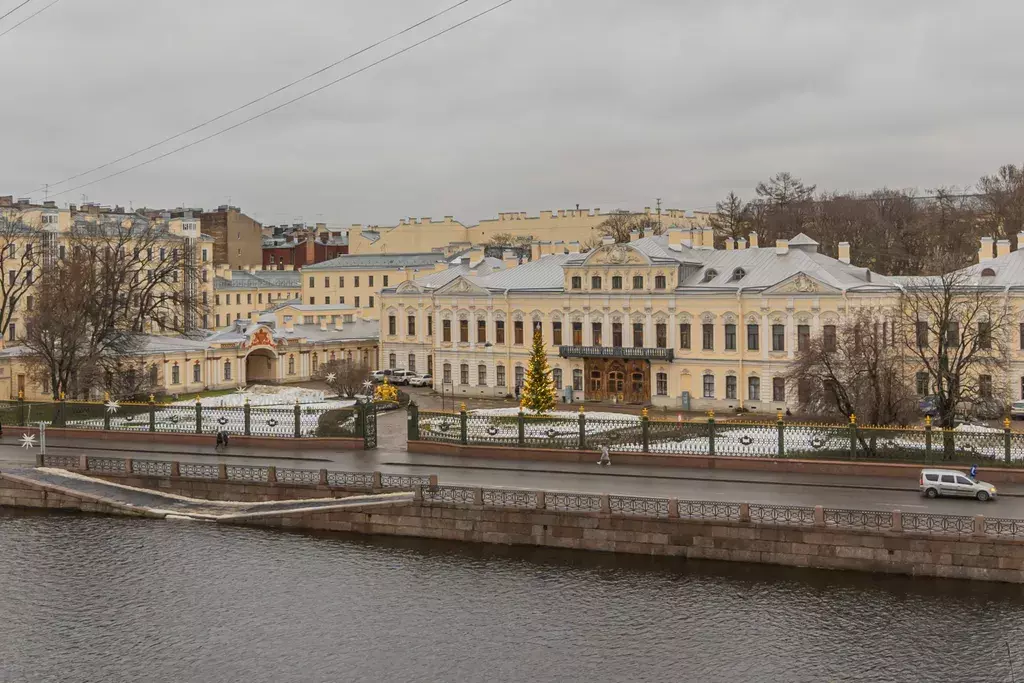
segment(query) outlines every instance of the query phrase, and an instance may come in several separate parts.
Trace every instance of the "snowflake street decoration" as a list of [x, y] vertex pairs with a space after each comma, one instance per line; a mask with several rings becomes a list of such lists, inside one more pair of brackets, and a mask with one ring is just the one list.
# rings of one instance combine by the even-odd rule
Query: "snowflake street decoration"
[[33, 434], [23, 434], [21, 441], [21, 445], [23, 448], [30, 449], [35, 447], [36, 443], [36, 436]]
[[363, 388], [369, 392], [373, 387], [373, 383], [369, 380], [367, 380], [363, 382]]
[[109, 414], [116, 414], [120, 407], [119, 402], [115, 400], [111, 399], [104, 404], [106, 408], [106, 412]]
[[334, 382], [335, 382], [337, 376], [336, 373], [332, 372], [327, 374], [325, 378], [327, 383], [330, 384]]
[[246, 391], [246, 387], [241, 385], [236, 388], [236, 392], [234, 393], [240, 394], [244, 394]]

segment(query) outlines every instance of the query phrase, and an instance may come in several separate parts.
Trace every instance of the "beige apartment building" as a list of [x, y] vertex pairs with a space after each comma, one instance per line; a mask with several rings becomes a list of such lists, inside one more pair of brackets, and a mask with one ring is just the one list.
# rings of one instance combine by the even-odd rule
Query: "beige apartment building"
[[239, 320], [255, 320], [265, 311], [286, 301], [297, 301], [301, 298], [300, 273], [292, 270], [259, 270], [252, 268], [245, 270], [234, 270], [224, 267], [216, 268], [213, 286], [213, 329], [232, 325]]

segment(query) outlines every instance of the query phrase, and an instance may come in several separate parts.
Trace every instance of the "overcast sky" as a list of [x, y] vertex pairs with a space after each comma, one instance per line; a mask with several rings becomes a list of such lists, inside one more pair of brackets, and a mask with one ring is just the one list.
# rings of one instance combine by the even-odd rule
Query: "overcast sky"
[[[515, 0], [495, 12], [280, 111], [148, 166], [54, 197], [60, 203], [88, 201], [138, 206], [212, 206], [229, 201], [264, 223], [305, 222], [392, 224], [404, 216], [453, 216], [469, 224], [503, 211], [581, 207], [642, 208], [661, 196], [665, 207], [711, 208], [730, 188], [748, 197], [757, 181], [783, 169], [823, 188], [965, 186], [1006, 163], [1021, 163], [1024, 137], [1024, 2], [1014, 0], [945, 1]], [[64, 0], [0, 39], [4, 102], [0, 110], [0, 194], [23, 194], [106, 162], [191, 127], [425, 18], [457, 0], [290, 0]], [[435, 21], [261, 104], [252, 113], [338, 77], [500, 1], [472, 0]], [[54, 194], [198, 138], [206, 129], [123, 164], [55, 187]], [[0, 23], [1, 32], [51, 0], [34, 0]], [[211, 126], [209, 133], [244, 118], [249, 110]], [[0, 0], [0, 15], [22, 1]]]

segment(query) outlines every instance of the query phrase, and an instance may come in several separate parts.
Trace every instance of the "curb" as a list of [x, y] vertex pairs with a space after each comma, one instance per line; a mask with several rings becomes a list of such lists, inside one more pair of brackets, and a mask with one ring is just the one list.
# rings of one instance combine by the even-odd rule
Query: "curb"
[[[250, 458], [276, 460], [288, 460], [322, 462], [333, 462], [330, 458], [292, 456], [286, 455], [277, 455], [216, 453], [211, 454], [203, 452], [158, 450], [139, 448], [125, 448], [90, 446], [72, 446], [47, 444], [47, 449], [58, 449], [88, 451], [121, 452], [128, 453], [142, 453], [162, 455], [177, 455], [238, 458]], [[15, 444], [0, 444], [0, 446], [6, 446], [15, 447]]]

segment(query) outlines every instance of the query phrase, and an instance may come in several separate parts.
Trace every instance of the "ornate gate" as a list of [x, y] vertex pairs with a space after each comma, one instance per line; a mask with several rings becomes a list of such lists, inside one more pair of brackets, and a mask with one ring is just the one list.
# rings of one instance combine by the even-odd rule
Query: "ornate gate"
[[377, 446], [377, 415], [376, 404], [371, 402], [361, 404], [362, 433], [364, 441], [364, 449], [375, 449]]

